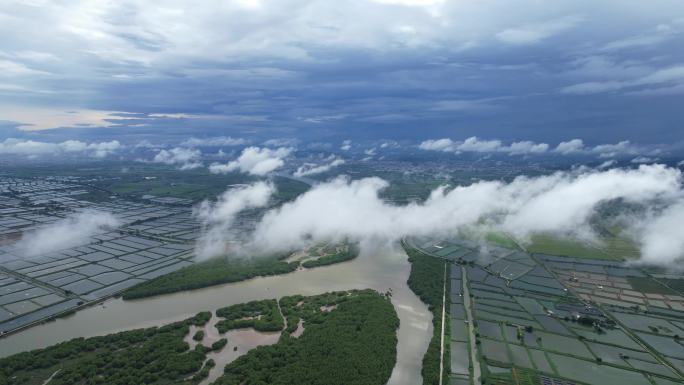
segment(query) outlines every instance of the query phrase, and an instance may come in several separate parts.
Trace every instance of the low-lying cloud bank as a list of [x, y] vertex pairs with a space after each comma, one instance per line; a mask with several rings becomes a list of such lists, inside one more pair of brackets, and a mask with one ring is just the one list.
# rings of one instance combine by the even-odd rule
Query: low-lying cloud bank
[[66, 217], [47, 226], [25, 234], [15, 247], [21, 253], [20, 257], [31, 257], [54, 251], [78, 246], [89, 242], [90, 237], [102, 232], [119, 227], [121, 223], [117, 218], [110, 213], [92, 210], [87, 210]]
[[88, 156], [96, 158], [103, 158], [123, 148], [120, 142], [115, 140], [104, 142], [96, 142], [88, 143], [75, 140], [69, 140], [57, 143], [10, 138], [0, 142], [0, 154], [21, 155], [31, 157], [51, 155], [78, 154], [85, 154]]
[[580, 139], [574, 139], [562, 142], [552, 149], [548, 143], [538, 143], [530, 141], [524, 141], [514, 142], [507, 145], [499, 140], [485, 140], [475, 137], [470, 137], [462, 141], [456, 141], [446, 138], [422, 141], [418, 147], [423, 150], [459, 153], [469, 152], [478, 153], [503, 153], [511, 155], [524, 155], [550, 153], [565, 155], [575, 155], [579, 154], [594, 155], [604, 158], [609, 158], [621, 155], [635, 155], [646, 152], [650, 154], [654, 151], [649, 151], [627, 141], [623, 141], [613, 144], [603, 144], [592, 147], [588, 146]]
[[214, 163], [209, 166], [209, 172], [216, 174], [223, 174], [235, 171], [261, 176], [276, 170], [284, 165], [284, 158], [288, 156], [293, 150], [292, 148], [282, 147], [276, 149], [262, 148], [253, 146], [245, 148], [237, 159], [226, 164]]
[[[292, 249], [320, 240], [396, 241], [405, 236], [416, 235], [444, 236], [477, 225], [485, 225], [490, 228], [507, 232], [523, 243], [536, 233], [548, 233], [590, 240], [595, 237], [590, 222], [600, 205], [617, 199], [643, 207], [648, 214], [637, 217], [626, 213], [620, 217], [623, 225], [641, 248], [643, 262], [668, 265], [684, 258], [684, 229], [679, 224], [684, 223], [684, 195], [681, 170], [660, 165], [643, 165], [636, 169], [589, 170], [584, 169], [531, 178], [520, 177], [509, 183], [498, 181], [482, 181], [470, 185], [451, 188], [444, 186], [435, 189], [425, 202], [399, 206], [386, 203], [378, 195], [389, 183], [379, 178], [368, 178], [352, 181], [343, 177], [317, 185], [291, 202], [267, 211], [250, 236], [250, 240], [246, 246], [268, 252]], [[246, 207], [256, 207], [247, 203], [246, 194], [255, 193], [260, 203], [265, 201], [264, 193], [273, 193], [273, 189], [254, 185], [249, 188], [224, 194], [220, 200], [231, 207], [228, 217]], [[213, 242], [221, 243], [228, 222], [220, 222]], [[222, 217], [217, 210], [216, 218]]]
[[577, 154], [597, 155], [601, 158], [610, 158], [622, 155], [636, 155], [642, 153], [656, 153], [659, 151], [649, 151], [638, 146], [628, 141], [623, 141], [613, 144], [603, 144], [592, 147], [586, 146], [581, 139], [572, 139], [572, 140], [559, 143], [554, 152], [564, 155]]
[[467, 152], [477, 152], [481, 153], [494, 152], [500, 152], [515, 155], [538, 153], [544, 153], [549, 149], [549, 145], [545, 143], [538, 143], [527, 141], [514, 142], [509, 145], [505, 145], [499, 140], [483, 140], [476, 137], [470, 137], [462, 141], [456, 141], [446, 138], [434, 140], [427, 140], [422, 142], [419, 146], [420, 149], [427, 150], [458, 153]]

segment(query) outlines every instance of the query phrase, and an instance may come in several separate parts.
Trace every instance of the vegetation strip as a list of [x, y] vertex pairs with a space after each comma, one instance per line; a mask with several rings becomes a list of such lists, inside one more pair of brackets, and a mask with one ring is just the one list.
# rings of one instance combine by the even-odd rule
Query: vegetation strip
[[261, 276], [279, 275], [294, 272], [300, 265], [306, 268], [313, 268], [338, 263], [356, 258], [359, 252], [358, 246], [345, 244], [329, 254], [323, 255], [316, 259], [307, 260], [302, 263], [298, 261], [286, 261], [289, 253], [279, 255], [263, 256], [248, 258], [222, 257], [203, 261], [138, 285], [124, 292], [123, 298], [128, 300], [142, 298], [188, 290], [197, 289], [222, 284], [241, 281]]
[[200, 262], [133, 287], [123, 294], [123, 298], [128, 300], [172, 293], [187, 290], [197, 289], [221, 284], [241, 281], [259, 276], [266, 276], [284, 274], [295, 271], [299, 263], [281, 261], [282, 257], [259, 257], [251, 259], [238, 259], [223, 257]]
[[[448, 376], [450, 369], [449, 360], [440, 370], [441, 353], [440, 348], [441, 330], [442, 326], [440, 310], [442, 306], [442, 296], [446, 284], [446, 290], [450, 292], [450, 273], [447, 269], [446, 276], [443, 272], [445, 261], [421, 253], [410, 246], [403, 240], [402, 245], [409, 258], [411, 269], [407, 284], [415, 294], [426, 304], [433, 315], [433, 336], [423, 359], [422, 373], [424, 385], [439, 385], [440, 371]], [[447, 347], [445, 355], [450, 353]]]

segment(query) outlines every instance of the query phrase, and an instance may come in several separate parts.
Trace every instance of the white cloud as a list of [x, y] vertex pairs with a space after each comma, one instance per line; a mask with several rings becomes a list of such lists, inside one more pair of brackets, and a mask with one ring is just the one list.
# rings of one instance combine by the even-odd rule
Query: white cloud
[[169, 150], [161, 149], [155, 156], [152, 161], [156, 163], [161, 163], [169, 165], [174, 165], [178, 166], [180, 170], [188, 170], [202, 167], [200, 160], [202, 154], [200, 150], [189, 148], [177, 147]]
[[299, 145], [299, 140], [295, 138], [274, 138], [276, 139], [272, 139], [266, 140], [263, 144], [264, 146], [273, 147], [295, 147], [298, 143]]
[[196, 210], [195, 214], [201, 222], [201, 234], [196, 243], [196, 255], [203, 259], [227, 254], [229, 250], [229, 241], [233, 238], [230, 229], [238, 213], [246, 209], [263, 207], [268, 203], [275, 189], [271, 183], [259, 182], [251, 185], [228, 190], [221, 195], [216, 202], [203, 201]]
[[209, 167], [210, 172], [217, 174], [222, 173], [220, 174], [237, 171], [254, 175], [265, 175], [283, 166], [284, 162], [283, 158], [287, 157], [292, 151], [292, 148], [281, 147], [277, 149], [261, 148], [252, 146], [244, 149], [241, 154], [237, 159], [226, 164], [213, 163]]
[[26, 51], [16, 51], [12, 52], [0, 51], [0, 57], [23, 60], [34, 62], [43, 62], [57, 60], [59, 59], [54, 55], [46, 52]]
[[657, 69], [652, 69], [649, 74], [636, 78], [628, 80], [614, 80], [587, 82], [570, 85], [562, 88], [560, 92], [568, 94], [585, 95], [615, 91], [630, 90], [634, 95], [643, 94], [652, 94], [662, 90], [670, 92], [684, 87], [684, 65], [681, 64], [670, 67]]
[[424, 141], [419, 144], [419, 148], [423, 150], [437, 151], [452, 152], [456, 151], [456, 143], [450, 139], [446, 138], [441, 138], [443, 139], [429, 140]]
[[0, 76], [4, 77], [27, 76], [50, 75], [47, 72], [30, 68], [27, 66], [21, 63], [13, 61], [0, 59]]
[[613, 159], [602, 162], [597, 168], [600, 169], [605, 169], [609, 168], [613, 166], [617, 163], [617, 161]]
[[62, 155], [66, 153], [82, 153], [92, 157], [101, 158], [105, 157], [124, 147], [117, 141], [87, 143], [76, 140], [69, 140], [57, 143], [10, 138], [0, 143], [0, 154], [23, 155], [33, 157], [48, 155]]
[[447, 0], [371, 0], [371, 1], [383, 4], [397, 5], [410, 6], [423, 7], [439, 5], [443, 4]]
[[573, 28], [581, 22], [584, 18], [577, 16], [570, 16], [561, 18], [532, 24], [528, 24], [513, 28], [506, 29], [496, 34], [496, 36], [500, 41], [511, 44], [519, 45], [534, 44], [566, 30]]
[[498, 140], [481, 140], [476, 137], [469, 137], [464, 141], [457, 146], [456, 151], [473, 152], [492, 152], [500, 150], [502, 146], [502, 142]]
[[601, 50], [608, 51], [615, 51], [637, 47], [652, 46], [656, 45], [673, 37], [679, 33], [681, 33], [682, 19], [681, 19], [671, 23], [660, 24], [650, 30], [643, 33], [630, 36], [612, 41], [603, 46]]
[[528, 154], [537, 154], [546, 152], [549, 148], [549, 145], [545, 143], [537, 143], [530, 141], [521, 141], [519, 142], [515, 142], [510, 145], [507, 150], [511, 155]]
[[110, 213], [91, 210], [87, 210], [82, 212], [71, 215], [63, 219], [29, 233], [23, 235], [21, 239], [15, 246], [19, 251], [21, 255], [25, 257], [31, 257], [39, 255], [85, 244], [90, 242], [93, 235], [114, 229], [121, 225], [120, 221]]
[[597, 154], [601, 157], [606, 158], [613, 157], [624, 154], [634, 154], [639, 151], [628, 141], [622, 141], [615, 144], [604, 144], [595, 146], [591, 150], [592, 152]]
[[505, 98], [486, 98], [488, 99], [474, 100], [461, 99], [449, 100], [436, 101], [431, 110], [440, 111], [476, 112], [483, 111], [487, 111], [499, 108], [501, 107], [493, 102], [497, 101]]
[[671, 67], [658, 70], [648, 75], [643, 77], [635, 82], [638, 84], [655, 84], [660, 83], [677, 81], [678, 82], [684, 80], [684, 65], [680, 65]]
[[192, 147], [207, 147], [230, 146], [236, 146], [248, 144], [246, 140], [241, 138], [223, 137], [219, 137], [197, 138], [193, 137], [181, 143], [181, 146]]
[[[610, 1], [597, 5], [588, 1], [566, 1], [540, 6], [536, 0], [510, 2], [415, 0], [356, 1], [339, 3], [321, 0], [213, 2], [200, 7], [189, 1], [175, 1], [162, 9], [140, 0], [125, 2], [44, 2], [39, 5], [7, 6], [0, 33], [11, 37], [0, 47], [4, 51], [19, 51], [6, 59], [31, 70], [57, 72], [52, 81], [7, 82], [12, 89], [48, 88], [57, 95], [49, 103], [68, 101], [105, 106], [122, 97], [137, 105], [137, 111], [149, 110], [138, 93], [124, 94], [135, 88], [164, 101], [154, 104], [172, 112], [148, 115], [152, 118], [193, 118], [192, 113], [173, 113], [168, 103], [187, 106], [187, 111], [243, 112], [261, 116], [278, 115], [285, 108], [295, 116], [312, 116], [317, 121], [343, 116], [343, 111], [358, 119], [373, 118], [348, 105], [377, 101], [376, 94], [355, 91], [341, 106], [303, 98], [318, 94], [278, 93], [274, 90], [300, 89], [306, 82], [306, 90], [321, 92], [341, 78], [316, 70], [319, 65], [365, 66], [371, 78], [345, 83], [345, 87], [363, 87], [376, 81], [392, 87], [415, 90], [396, 99], [417, 97], [426, 103], [446, 99], [438, 106], [456, 111], [491, 107], [478, 101], [448, 100], [459, 95], [521, 95], [530, 91], [548, 92], [548, 88], [561, 89], [556, 71], [562, 71], [568, 59], [577, 57], [578, 47], [602, 47], [606, 37], [617, 40], [643, 30], [645, 22], [664, 23], [683, 9], [671, 0], [661, 7], [649, 7], [646, 3]], [[54, 119], [54, 114], [35, 122], [29, 113], [26, 119], [12, 119], [41, 129], [85, 123], [95, 126], [111, 125], [111, 117], [100, 113], [92, 119]], [[529, 65], [539, 69], [508, 76], [480, 71], [488, 61], [510, 67]], [[544, 42], [543, 52], [549, 55], [542, 61], [537, 52], [519, 51], [509, 45], [539, 43]], [[652, 52], [648, 59], [654, 63], [671, 63], [677, 55], [666, 55], [675, 49]], [[401, 109], [395, 121], [405, 122], [406, 116], [423, 120], [420, 109]], [[459, 90], [438, 81], [448, 74], [459, 78]], [[551, 48], [550, 37], [573, 33], [572, 37]], [[437, 52], [433, 60], [416, 65], [414, 58]], [[589, 86], [589, 92], [614, 88], [610, 83]], [[392, 115], [367, 103], [368, 109], [380, 116]], [[191, 104], [197, 92], [212, 100]], [[305, 83], [276, 82], [294, 77], [308, 79]], [[469, 56], [455, 57], [453, 53], [474, 47]], [[276, 79], [268, 84], [253, 84], [254, 79]], [[430, 91], [430, 99], [419, 95], [422, 88]], [[583, 18], [575, 15], [587, 15], [582, 28], [575, 28]], [[233, 21], [225, 28], [214, 28], [227, 20]], [[274, 103], [273, 108], [261, 109], [261, 103]], [[569, 92], [588, 92], [585, 85]], [[669, 92], [683, 92], [684, 88], [670, 87]], [[45, 67], [39, 60], [57, 62]], [[15, 34], [20, 30], [29, 30], [31, 34]], [[562, 85], [585, 82], [572, 80]], [[387, 72], [373, 76], [378, 69]], [[299, 107], [290, 109], [294, 100]], [[153, 82], [157, 86], [143, 88]]]
[[[506, 153], [510, 155], [543, 154], [550, 150], [549, 144], [529, 141], [519, 141], [506, 145], [499, 140], [482, 140], [476, 137], [470, 137], [463, 141], [456, 141], [446, 138], [434, 140], [427, 140], [420, 143], [419, 148], [425, 150], [459, 153], [464, 152], [489, 153]], [[591, 155], [596, 155], [602, 158], [609, 158], [626, 155], [647, 154], [656, 155], [659, 149], [648, 149], [634, 144], [629, 141], [622, 141], [611, 144], [602, 144], [591, 147], [586, 146], [581, 138], [560, 142], [553, 150], [553, 152], [564, 155], [578, 154]]]
[[95, 158], [102, 158], [122, 148], [121, 144], [118, 141], [114, 140], [108, 142], [90, 143], [86, 143], [75, 140], [68, 140], [60, 144], [66, 152], [90, 152]]
[[310, 123], [320, 123], [338, 120], [344, 119], [344, 118], [348, 117], [348, 114], [337, 114], [333, 115], [314, 116], [308, 117], [301, 117], [297, 119]]
[[601, 158], [610, 158], [625, 155], [634, 155], [643, 152], [652, 152], [633, 144], [629, 141], [622, 141], [612, 144], [601, 144], [593, 147], [585, 146], [583, 140], [579, 139], [572, 139], [572, 140], [559, 143], [557, 147], [553, 151], [564, 155], [577, 154], [592, 154], [597, 155]]
[[[224, 158], [229, 156], [230, 155], [226, 153], [221, 149], [219, 149], [216, 153], [212, 155], [213, 157], [220, 158]], [[232, 155], [232, 152], [231, 153]]]
[[681, 226], [684, 221], [684, 200], [680, 199], [680, 201], [652, 216], [646, 221], [637, 221], [636, 230], [637, 235], [640, 241], [642, 258], [641, 256], [641, 261], [648, 264], [664, 265], [677, 270], [682, 270], [681, 262], [684, 257], [684, 227]]
[[564, 73], [572, 77], [592, 79], [609, 84], [608, 80], [626, 80], [637, 77], [643, 76], [651, 72], [651, 68], [644, 63], [632, 60], [621, 60], [612, 56], [600, 55], [591, 55], [587, 56], [583, 56], [575, 60], [571, 63], [572, 69]]
[[640, 164], [644, 164], [657, 162], [656, 161], [659, 159], [648, 157], [643, 156], [639, 156], [634, 158], [631, 160], [631, 163]]
[[459, 153], [464, 152], [472, 152], [481, 153], [498, 152], [507, 153], [511, 155], [519, 155], [544, 153], [549, 149], [549, 145], [545, 143], [537, 143], [530, 141], [524, 141], [514, 142], [509, 145], [505, 145], [499, 140], [482, 140], [476, 137], [470, 137], [461, 142], [445, 138], [434, 140], [427, 140], [420, 143], [419, 148], [425, 150], [449, 152]]
[[624, 82], [614, 81], [605, 81], [603, 82], [588, 82], [576, 84], [564, 87], [561, 91], [568, 94], [584, 95], [600, 93], [614, 91], [622, 89], [624, 86]]
[[346, 162], [342, 159], [334, 157], [336, 156], [332, 156], [326, 159], [326, 163], [318, 165], [313, 163], [306, 163], [298, 168], [294, 174], [294, 176], [300, 177], [323, 173], [328, 171], [335, 167], [340, 166]]
[[[410, 235], [449, 235], [459, 230], [482, 224], [511, 234], [523, 243], [533, 234], [544, 233], [593, 239], [594, 235], [590, 221], [601, 203], [617, 199], [662, 210], [651, 218], [632, 218], [623, 225], [634, 230], [636, 241], [643, 245], [644, 256], [649, 262], [668, 263], [674, 258], [684, 258], [681, 227], [672, 225], [684, 221], [684, 211], [679, 206], [682, 202], [682, 175], [679, 170], [659, 165], [643, 165], [636, 169], [614, 169], [601, 171], [584, 169], [536, 177], [519, 177], [509, 183], [498, 181], [485, 181], [449, 189], [443, 186], [434, 190], [425, 202], [398, 206], [384, 202], [378, 194], [389, 184], [378, 178], [369, 178], [353, 181], [343, 178], [316, 185], [293, 201], [266, 212], [252, 235], [250, 246], [273, 251], [291, 249], [312, 242], [335, 239], [351, 239], [360, 241], [391, 242]], [[659, 247], [660, 240], [652, 238], [663, 229], [668, 230], [665, 234], [669, 247]], [[662, 218], [663, 225], [653, 218]]]
[[584, 150], [584, 144], [583, 140], [579, 139], [574, 139], [562, 142], [558, 144], [554, 151], [565, 155], [570, 154], [576, 153], [580, 152]]
[[380, 148], [384, 149], [389, 148], [393, 149], [400, 148], [401, 146], [398, 142], [391, 140], [387, 140], [389, 141], [384, 141], [380, 144]]
[[[536, 0], [523, 0], [513, 3], [499, 2], [473, 2], [434, 0], [385, 0], [333, 3], [324, 0], [300, 1], [243, 0], [211, 3], [201, 7], [190, 1], [176, 1], [162, 9], [140, 0], [125, 3], [93, 3], [88, 1], [58, 2], [44, 2], [39, 6], [9, 7], [2, 32], [18, 31], [22, 27], [33, 32], [29, 35], [15, 37], [27, 51], [31, 50], [76, 64], [78, 59], [90, 61], [92, 56], [123, 67], [114, 74], [125, 73], [131, 63], [140, 63], [150, 68], [167, 69], [175, 64], [182, 73], [188, 71], [188, 62], [204, 63], [238, 57], [244, 60], [261, 56], [301, 60], [310, 60], [316, 47], [391, 51], [408, 46], [461, 49], [488, 44], [532, 44], [573, 29], [582, 21], [584, 13], [590, 25], [579, 32], [590, 33], [610, 22], [611, 29], [629, 35], [634, 33], [634, 20], [647, 15], [663, 21], [682, 9], [671, 2], [656, 8], [638, 2], [626, 4], [616, 0], [606, 2], [598, 6], [589, 0], [557, 3], [541, 6]], [[226, 20], [234, 21], [226, 28], [212, 28]], [[78, 51], [88, 53], [85, 58], [67, 53]], [[16, 43], [3, 48], [7, 50], [16, 47]]]
[[348, 151], [351, 149], [352, 145], [352, 141], [350, 140], [344, 140], [341, 145], [340, 149], [344, 151]]
[[[38, 85], [47, 87], [56, 94], [63, 95], [61, 88], [80, 93], [73, 100], [88, 100], [87, 89], [103, 90], [100, 80], [122, 82], [178, 80], [183, 79], [209, 83], [212, 75], [219, 74], [221, 79], [290, 79], [306, 71], [305, 67], [339, 53], [335, 60], [353, 57], [350, 52], [390, 54], [394, 60], [408, 60], [424, 52], [408, 50], [419, 49], [446, 53], [435, 57], [451, 57], [447, 54], [478, 47], [485, 52], [495, 52], [500, 45], [522, 45], [543, 42], [554, 36], [573, 33], [561, 50], [549, 49], [549, 65], [573, 56], [578, 46], [601, 47], [607, 44], [603, 36], [616, 41], [606, 47], [611, 54], [621, 47], [644, 46], [678, 34], [680, 30], [672, 16], [683, 9], [672, 0], [659, 7], [649, 7], [646, 3], [635, 2], [628, 4], [615, 0], [604, 2], [599, 6], [586, 0], [558, 2], [541, 6], [536, 0], [478, 2], [434, 0], [386, 0], [333, 3], [324, 0], [300, 1], [239, 0], [228, 2], [212, 2], [201, 7], [190, 1], [175, 1], [161, 9], [141, 0], [132, 0], [125, 3], [81, 1], [47, 2], [4, 7], [1, 13], [7, 15], [0, 24], [0, 34], [14, 37], [1, 46], [3, 65], [15, 72], [38, 71], [57, 73], [52, 77], [68, 81], [36, 84], [18, 82], [15, 86], [31, 89]], [[338, 112], [304, 108], [297, 115], [313, 115], [313, 121], [344, 116]], [[482, 105], [457, 100], [449, 106], [448, 100], [444, 107], [456, 109], [478, 108]], [[156, 113], [149, 117], [194, 118], [193, 113]], [[101, 87], [68, 87], [71, 79], [82, 79], [87, 84], [97, 84]], [[288, 60], [301, 62], [307, 65], [286, 66], [297, 70], [273, 68]], [[660, 24], [653, 30], [638, 34], [651, 19]], [[222, 97], [208, 105], [224, 108], [231, 103]], [[235, 104], [252, 107], [252, 95]], [[161, 92], [184, 92], [169, 84]], [[218, 28], [225, 20], [233, 20], [227, 28]], [[30, 30], [31, 34], [12, 34], [20, 30]], [[524, 55], [519, 57], [534, 60], [538, 55]], [[253, 66], [233, 65], [238, 60]], [[501, 66], [525, 65], [506, 63]], [[575, 28], [584, 20], [583, 28]]]
[[146, 116], [150, 118], [161, 119], [183, 119], [202, 118], [206, 118], [212, 115], [201, 115], [182, 113], [151, 113]]

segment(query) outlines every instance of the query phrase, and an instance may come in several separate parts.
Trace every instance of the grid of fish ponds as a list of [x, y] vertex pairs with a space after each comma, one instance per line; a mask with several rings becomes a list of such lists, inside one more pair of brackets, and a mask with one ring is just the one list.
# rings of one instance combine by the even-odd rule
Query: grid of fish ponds
[[[649, 272], [618, 262], [533, 254], [495, 246], [482, 249], [468, 242], [423, 240], [413, 240], [413, 245], [429, 255], [453, 261], [451, 271], [451, 384], [477, 383], [472, 378], [467, 323], [472, 321], [476, 331], [476, 347], [482, 370], [482, 377], [487, 383], [621, 385], [660, 385], [684, 383], [684, 311], [681, 294], [674, 291], [667, 294], [643, 292], [632, 284], [632, 279], [651, 279]], [[466, 320], [463, 296], [463, 281], [468, 286], [474, 319]], [[461, 273], [461, 266], [465, 266], [465, 278]]]

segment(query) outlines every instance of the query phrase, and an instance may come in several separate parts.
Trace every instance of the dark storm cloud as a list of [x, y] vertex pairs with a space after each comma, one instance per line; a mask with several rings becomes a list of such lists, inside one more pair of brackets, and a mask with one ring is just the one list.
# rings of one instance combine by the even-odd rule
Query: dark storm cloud
[[0, 118], [8, 128], [22, 123], [21, 129], [62, 128], [39, 135], [67, 138], [103, 137], [134, 141], [148, 139], [178, 143], [190, 136], [254, 136], [257, 141], [275, 137], [298, 137], [313, 141], [394, 139], [419, 141], [444, 137], [463, 139], [471, 136], [508, 141], [558, 142], [580, 137], [589, 145], [627, 141], [650, 144], [682, 142], [680, 99], [684, 93], [684, 53], [677, 49], [684, 43], [684, 5], [678, 1], [560, 1], [542, 4], [535, 1], [497, 2], [418, 0], [282, 1], [250, 0], [203, 3], [202, 8], [181, 0], [158, 6], [144, 1], [105, 2], [11, 2], [0, 6], [0, 96]]

